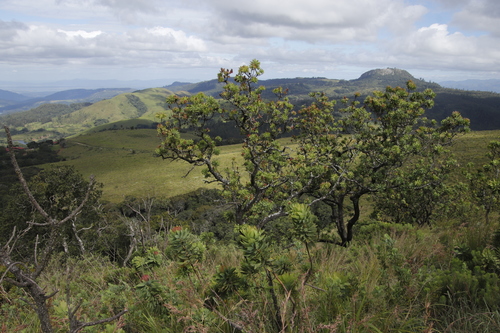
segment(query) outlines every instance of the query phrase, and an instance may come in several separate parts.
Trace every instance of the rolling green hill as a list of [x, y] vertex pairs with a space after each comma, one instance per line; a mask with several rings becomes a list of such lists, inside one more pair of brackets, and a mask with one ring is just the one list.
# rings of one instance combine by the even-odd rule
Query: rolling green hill
[[[13, 130], [15, 140], [22, 140], [26, 142], [47, 139], [55, 139], [72, 136], [100, 126], [107, 125], [96, 130], [115, 129], [135, 126], [139, 123], [147, 127], [155, 120], [155, 113], [166, 111], [165, 99], [173, 93], [165, 88], [153, 88], [122, 94], [112, 98], [94, 103], [72, 108], [75, 104], [69, 106], [60, 104], [47, 104], [34, 109], [5, 116], [0, 118], [0, 123], [10, 126]], [[133, 119], [132, 123], [136, 125], [127, 124]]]
[[104, 123], [114, 122], [129, 119], [137, 118], [154, 120], [156, 113], [166, 111], [165, 99], [173, 93], [163, 88], [153, 88], [131, 93], [122, 94], [108, 100], [104, 100], [87, 107], [53, 120], [53, 125], [69, 125], [77, 123], [89, 128]]

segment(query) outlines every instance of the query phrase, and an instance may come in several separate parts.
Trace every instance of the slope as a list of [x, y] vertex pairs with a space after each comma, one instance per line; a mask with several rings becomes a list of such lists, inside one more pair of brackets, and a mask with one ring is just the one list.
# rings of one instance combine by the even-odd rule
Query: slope
[[92, 105], [61, 117], [53, 122], [56, 124], [65, 125], [69, 125], [77, 123], [81, 124], [86, 127], [92, 127], [102, 123], [114, 122], [134, 118], [138, 118], [154, 120], [156, 113], [166, 111], [165, 99], [173, 93], [168, 90], [163, 88], [151, 88], [149, 89], [119, 95], [111, 99], [98, 102]]
[[0, 113], [13, 113], [31, 109], [46, 103], [50, 103], [67, 104], [87, 102], [93, 103], [101, 100], [111, 98], [122, 93], [134, 91], [129, 88], [102, 88], [100, 89], [74, 89], [57, 92], [44, 97], [34, 98], [29, 99], [25, 98], [20, 100], [15, 103], [14, 102], [0, 108]]
[[[100, 125], [109, 124], [132, 119], [140, 119], [154, 121], [156, 113], [166, 111], [165, 99], [173, 92], [163, 88], [152, 88], [129, 93], [121, 94], [110, 99], [100, 101], [96, 103], [83, 105], [78, 103], [70, 105], [54, 104], [46, 104], [34, 109], [0, 117], [0, 122], [12, 127], [15, 140], [21, 140], [26, 142], [47, 139], [57, 139], [61, 137], [66, 137], [78, 134]], [[119, 124], [118, 128], [123, 127]]]

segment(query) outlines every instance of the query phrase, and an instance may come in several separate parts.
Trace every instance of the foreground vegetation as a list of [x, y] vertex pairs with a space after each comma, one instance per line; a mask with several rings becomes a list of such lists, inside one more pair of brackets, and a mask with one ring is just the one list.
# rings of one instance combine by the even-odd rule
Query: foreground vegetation
[[[410, 82], [407, 89], [389, 87], [361, 105], [353, 103], [338, 112], [326, 97], [317, 93], [315, 103], [295, 113], [281, 90], [277, 101], [264, 102], [252, 85], [261, 71], [256, 61], [241, 67], [234, 84], [227, 80], [232, 71], [222, 69], [220, 79], [226, 85], [222, 98], [231, 105], [229, 114], [216, 100], [200, 95], [188, 98], [170, 97], [174, 121], [167, 119], [159, 128], [164, 140], [157, 153], [174, 162], [147, 169], [154, 159], [143, 145], [151, 139], [149, 130], [108, 131], [68, 140], [58, 155], [67, 159], [26, 177], [16, 168], [21, 184], [7, 188], [0, 219], [0, 264], [2, 330], [34, 332], [162, 332], [497, 332], [500, 327], [500, 226], [498, 222], [500, 147], [498, 132], [476, 132], [455, 138], [467, 129], [467, 121], [456, 114], [439, 125], [421, 118], [424, 107], [432, 104], [433, 92], [414, 93]], [[243, 145], [219, 147], [216, 143], [224, 141], [206, 128], [207, 120], [219, 116], [241, 130]], [[164, 196], [133, 185], [141, 180], [166, 188], [164, 168], [169, 177], [190, 174]], [[224, 191], [208, 187], [193, 191], [201, 177], [181, 161], [207, 167], [202, 177], [220, 185]], [[98, 177], [87, 182], [70, 163], [88, 172], [93, 167]], [[30, 152], [17, 152], [20, 161], [29, 165]], [[456, 159], [451, 156], [447, 146], [455, 142]], [[8, 155], [17, 166], [11, 140]], [[114, 201], [102, 201], [103, 191]], [[102, 156], [100, 164], [88, 156]], [[100, 177], [113, 185], [100, 185]], [[281, 137], [288, 130], [293, 137]]]
[[[54, 257], [40, 283], [60, 292], [53, 297], [51, 303], [51, 317], [56, 331], [66, 332], [68, 306], [81, 301], [77, 315], [80, 320], [109, 317], [125, 307], [129, 312], [117, 321], [85, 330], [89, 332], [388, 332], [498, 332], [500, 324], [498, 294], [500, 287], [496, 237], [497, 223], [487, 225], [472, 214], [466, 218], [474, 220], [466, 225], [442, 221], [434, 228], [371, 222], [359, 226], [357, 239], [347, 249], [330, 244], [317, 244], [307, 250], [304, 244], [288, 239], [285, 244], [273, 243], [266, 247], [269, 268], [279, 283], [273, 286], [278, 306], [276, 312], [264, 269], [257, 268], [253, 273], [242, 270], [253, 255], [239, 242], [215, 241], [210, 233], [202, 233], [199, 237], [180, 234], [182, 229], [156, 233], [156, 238], [138, 249], [129, 265], [124, 267], [100, 255], [90, 254], [71, 259], [63, 255]], [[2, 291], [3, 331], [38, 332], [38, 324], [20, 289], [11, 286]], [[176, 233], [185, 243], [185, 254], [176, 243]], [[310, 254], [313, 270], [308, 275]], [[68, 302], [65, 291], [72, 295]], [[276, 313], [281, 320], [276, 323]]]

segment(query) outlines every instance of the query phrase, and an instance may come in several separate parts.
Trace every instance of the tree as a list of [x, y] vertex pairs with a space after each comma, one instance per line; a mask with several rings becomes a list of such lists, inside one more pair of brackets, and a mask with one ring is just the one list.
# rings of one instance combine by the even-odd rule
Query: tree
[[[80, 203], [87, 194], [89, 183], [71, 166], [53, 166], [40, 172], [31, 178], [28, 184], [34, 198], [47, 213], [57, 219], [62, 219]], [[62, 250], [71, 255], [78, 254], [82, 255], [86, 253], [86, 245], [90, 245], [91, 237], [87, 237], [99, 217], [95, 207], [101, 195], [100, 188], [103, 184], [95, 183], [92, 187], [87, 203], [77, 215], [62, 226], [60, 232], [61, 242], [56, 250]], [[45, 218], [40, 212], [33, 208], [27, 195], [20, 184], [16, 184], [11, 191], [12, 195], [6, 199], [8, 202], [0, 221], [2, 221], [0, 229], [3, 233], [0, 240], [6, 241], [13, 227], [23, 230], [28, 220], [42, 225]], [[24, 256], [31, 252], [35, 244], [35, 236], [46, 234], [50, 228], [34, 224], [33, 228], [26, 234], [24, 244], [19, 244], [16, 251]], [[46, 239], [40, 239], [39, 243], [43, 245]]]
[[[342, 117], [333, 118], [334, 103], [322, 94], [315, 94], [316, 102], [300, 111], [298, 130], [299, 153], [306, 172], [318, 172], [320, 182], [311, 195], [331, 207], [331, 224], [335, 225], [341, 240], [340, 244], [344, 246], [352, 240], [354, 226], [359, 220], [361, 211], [360, 202], [362, 197], [411, 187], [410, 192], [418, 188], [429, 188], [433, 185], [442, 184], [445, 179], [435, 174], [447, 171], [454, 162], [446, 158], [445, 147], [451, 144], [456, 135], [468, 131], [468, 120], [455, 113], [438, 124], [425, 118], [425, 109], [432, 106], [435, 95], [430, 89], [420, 92], [415, 92], [416, 86], [409, 80], [406, 89], [387, 87], [384, 92], [376, 91], [361, 104], [356, 101], [340, 110]], [[415, 184], [408, 184], [408, 178], [411, 174]]]
[[[156, 152], [165, 159], [186, 161], [194, 166], [204, 166], [206, 181], [219, 183], [225, 196], [234, 208], [234, 221], [239, 224], [250, 223], [262, 227], [273, 220], [288, 215], [290, 203], [302, 200], [309, 205], [322, 201], [331, 207], [331, 225], [335, 226], [340, 237], [340, 244], [345, 246], [353, 238], [353, 228], [360, 216], [360, 199], [364, 196], [380, 192], [398, 185], [395, 179], [404, 166], [421, 156], [434, 156], [458, 134], [468, 130], [469, 121], [456, 113], [438, 124], [424, 117], [425, 109], [432, 106], [435, 95], [430, 89], [415, 93], [416, 86], [410, 81], [405, 89], [388, 87], [384, 92], [375, 92], [362, 103], [344, 98], [344, 107], [340, 108], [323, 93], [312, 93], [313, 103], [296, 111], [287, 98], [287, 91], [281, 88], [274, 89], [275, 100], [264, 101], [261, 96], [265, 87], [257, 87], [258, 77], [264, 73], [255, 59], [247, 66], [241, 66], [235, 76], [231, 78], [232, 70], [222, 69], [217, 77], [224, 85], [220, 102], [212, 97], [201, 94], [189, 97], [170, 96], [167, 100], [173, 116], [160, 115], [162, 122], [157, 129], [164, 140]], [[242, 154], [243, 162], [234, 159], [232, 164], [221, 166], [217, 159], [219, 138], [211, 136], [208, 121], [217, 117], [234, 124], [243, 138]], [[181, 136], [181, 130], [190, 130], [197, 139], [186, 139]], [[293, 142], [280, 139], [293, 134]]]
[[473, 195], [473, 198], [478, 205], [484, 209], [484, 215], [486, 223], [489, 223], [489, 216], [492, 211], [498, 210], [500, 203], [500, 141], [491, 141], [488, 145], [489, 152], [487, 154], [489, 161], [481, 167], [474, 171], [466, 173], [466, 176], [469, 181], [471, 191]]
[[[21, 186], [34, 210], [43, 217], [41, 221], [34, 220], [26, 222], [22, 229], [14, 226], [9, 239], [0, 243], [0, 264], [4, 266], [6, 270], [0, 278], [0, 283], [5, 281], [25, 290], [33, 300], [33, 307], [39, 319], [42, 332], [47, 333], [53, 332], [47, 300], [55, 295], [58, 291], [48, 294], [40, 285], [37, 280], [47, 266], [53, 255], [57, 252], [57, 248], [64, 242], [62, 229], [75, 218], [84, 208], [88, 202], [95, 187], [95, 181], [92, 176], [81, 200], [65, 202], [71, 206], [60, 206], [55, 210], [43, 208], [33, 194], [26, 181], [17, 162], [9, 129], [4, 127], [7, 137], [9, 150], [12, 164], [19, 179]], [[39, 234], [36, 235], [32, 256], [20, 258], [14, 256], [19, 243], [23, 242], [32, 229], [42, 226], [44, 242], [40, 241]], [[70, 321], [70, 332], [79, 332], [82, 328], [107, 322], [117, 319], [127, 311], [124, 310], [112, 317], [97, 321], [85, 323], [80, 322], [75, 318], [75, 314], [79, 307], [78, 305], [72, 309], [68, 309], [68, 314]], [[64, 197], [58, 197], [59, 193], [55, 192], [53, 198], [64, 201]]]
[[450, 158], [439, 161], [433, 159], [421, 158], [398, 170], [397, 175], [391, 181], [392, 184], [374, 198], [374, 211], [373, 215], [382, 218], [389, 218], [391, 222], [416, 224], [421, 226], [426, 225], [431, 225], [438, 217], [449, 216], [455, 205], [450, 205], [461, 191], [461, 183], [452, 183], [449, 181], [451, 173], [457, 166], [456, 161]]
[[[286, 215], [284, 203], [298, 197], [303, 191], [303, 186], [291, 186], [288, 191], [281, 191], [281, 187], [300, 182], [299, 176], [294, 174], [294, 169], [290, 163], [292, 151], [289, 147], [283, 145], [278, 139], [291, 130], [292, 111], [293, 105], [289, 103], [283, 91], [278, 88], [275, 92], [278, 96], [277, 101], [264, 101], [260, 95], [264, 87], [253, 87], [257, 82], [257, 77], [263, 73], [258, 61], [254, 60], [249, 66], [242, 66], [234, 79], [236, 83], [230, 81], [231, 70], [220, 70], [219, 81], [225, 84], [221, 97], [228, 106], [228, 110], [222, 108], [220, 103], [214, 98], [200, 93], [191, 97], [170, 96], [167, 100], [173, 114], [168, 120], [165, 115], [161, 115], [163, 123], [159, 125], [159, 133], [164, 139], [157, 153], [167, 160], [183, 160], [195, 166], [205, 166], [204, 174], [208, 182], [216, 182], [222, 185], [224, 195], [234, 205], [234, 221], [239, 224], [247, 222], [262, 226], [271, 220]], [[221, 117], [222, 121], [231, 122], [237, 127], [243, 139], [242, 156], [244, 160], [242, 165], [236, 160], [229, 166], [220, 166], [216, 158], [219, 153], [217, 146], [221, 137], [211, 137], [207, 122], [216, 117]], [[189, 128], [198, 139], [194, 140], [181, 138], [181, 130]]]

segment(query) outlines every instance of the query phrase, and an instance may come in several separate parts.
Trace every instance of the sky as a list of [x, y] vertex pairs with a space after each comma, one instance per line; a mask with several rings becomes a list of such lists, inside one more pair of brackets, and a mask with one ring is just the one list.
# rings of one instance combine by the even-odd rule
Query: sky
[[173, 81], [194, 82], [215, 79], [220, 68], [236, 68], [257, 58], [266, 72], [261, 78], [325, 77], [333, 79], [354, 79], [370, 69], [393, 67], [405, 69], [416, 77], [436, 82], [448, 80], [483, 79], [500, 79], [500, 0], [488, 0], [245, 0], [0, 0], [0, 81], [46, 81], [80, 79], [116, 80], [141, 80], [164, 79], [167, 85]]

